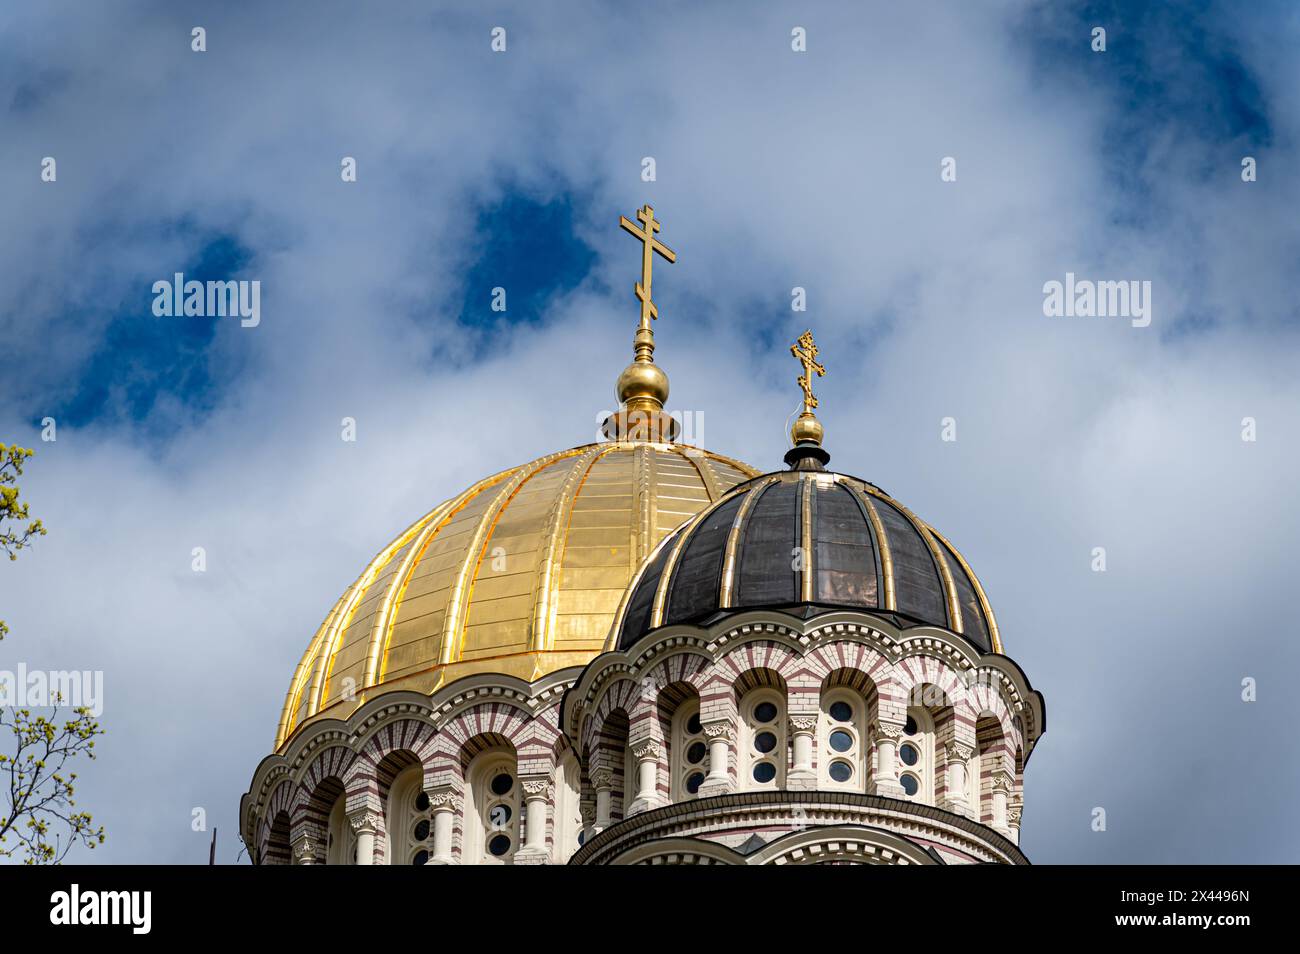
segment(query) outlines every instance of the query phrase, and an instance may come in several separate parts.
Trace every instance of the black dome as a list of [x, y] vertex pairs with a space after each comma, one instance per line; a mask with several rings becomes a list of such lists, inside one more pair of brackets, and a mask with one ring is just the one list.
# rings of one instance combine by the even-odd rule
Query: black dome
[[618, 648], [625, 648], [659, 626], [704, 620], [718, 613], [765, 606], [855, 607], [896, 615], [912, 621], [938, 625], [959, 633], [982, 650], [1002, 652], [996, 624], [980, 585], [967, 564], [947, 540], [873, 485], [845, 475], [816, 471], [784, 471], [757, 478], [739, 486], [665, 539], [642, 567], [615, 622]]

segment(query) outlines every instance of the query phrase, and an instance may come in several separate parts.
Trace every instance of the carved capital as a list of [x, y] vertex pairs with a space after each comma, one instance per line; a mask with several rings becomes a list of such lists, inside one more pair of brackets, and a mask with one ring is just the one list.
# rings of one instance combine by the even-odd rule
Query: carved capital
[[790, 729], [792, 733], [807, 733], [815, 731], [817, 724], [817, 717], [814, 715], [793, 715], [789, 717]]
[[378, 831], [380, 823], [380, 816], [375, 812], [368, 809], [363, 809], [347, 816], [349, 823], [354, 833], [358, 835], [365, 833], [374, 833]]
[[1007, 813], [1007, 821], [1008, 827], [1019, 829], [1021, 822], [1023, 806], [1019, 805], [1015, 805], [1008, 808]]
[[718, 739], [724, 739], [728, 741], [734, 740], [735, 736], [735, 730], [733, 726], [727, 722], [721, 723], [711, 723], [703, 726], [704, 733], [707, 738], [711, 740]]
[[998, 771], [993, 774], [992, 779], [992, 787], [993, 791], [1010, 795], [1013, 788], [1013, 780], [1011, 775], [1004, 771]]
[[877, 722], [873, 728], [877, 738], [894, 742], [896, 744], [903, 735], [903, 726], [898, 724], [883, 722]]
[[295, 846], [295, 854], [298, 864], [311, 864], [315, 863], [317, 856], [317, 850], [315, 842], [308, 836], [304, 836], [298, 840]]
[[549, 798], [553, 791], [554, 786], [550, 779], [546, 778], [536, 779], [521, 780], [521, 784], [527, 800], [531, 800], [539, 798]]
[[945, 743], [944, 749], [945, 753], [945, 762], [949, 764], [956, 762], [964, 763], [969, 761], [974, 753], [974, 746], [953, 740], [950, 740]]
[[444, 791], [432, 792], [427, 793], [430, 804], [430, 809], [435, 812], [453, 810], [456, 806], [457, 798], [457, 794], [449, 789]]
[[590, 775], [591, 781], [594, 788], [599, 791], [604, 791], [612, 788], [614, 775], [611, 770], [604, 768], [600, 768], [592, 771]]
[[634, 746], [632, 750], [634, 758], [638, 761], [657, 760], [661, 754], [662, 748], [659, 742], [655, 740], [646, 740]]

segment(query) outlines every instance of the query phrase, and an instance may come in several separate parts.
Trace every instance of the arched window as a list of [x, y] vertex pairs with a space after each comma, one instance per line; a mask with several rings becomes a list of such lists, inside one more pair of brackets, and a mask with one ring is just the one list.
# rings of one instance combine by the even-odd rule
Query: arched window
[[847, 688], [836, 688], [823, 694], [819, 721], [818, 754], [819, 786], [823, 788], [862, 791], [866, 790], [866, 701], [861, 694]]
[[350, 865], [356, 863], [356, 840], [346, 813], [346, 793], [340, 793], [329, 812], [326, 851], [326, 864], [331, 865]]
[[423, 767], [416, 763], [405, 768], [392, 780], [385, 812], [386, 839], [384, 860], [390, 865], [427, 864], [431, 851], [431, 825], [429, 797], [423, 792]]
[[571, 750], [565, 752], [559, 760], [554, 777], [555, 805], [554, 811], [553, 860], [563, 865], [579, 846], [582, 827], [580, 800], [580, 768], [577, 759]]
[[510, 864], [520, 844], [520, 786], [516, 772], [516, 761], [513, 752], [498, 749], [482, 753], [472, 761], [467, 774], [469, 790], [464, 851], [466, 864]]
[[934, 804], [934, 723], [932, 717], [924, 708], [915, 706], [908, 709], [903, 735], [899, 742], [898, 759], [900, 782], [907, 797], [928, 804]]
[[674, 802], [695, 798], [708, 772], [708, 746], [700, 719], [700, 709], [698, 699], [688, 699], [678, 706], [672, 717], [671, 754], [672, 776], [671, 797]]
[[785, 785], [787, 754], [785, 700], [780, 692], [771, 688], [761, 688], [750, 691], [741, 699], [740, 782], [742, 790], [780, 789]]

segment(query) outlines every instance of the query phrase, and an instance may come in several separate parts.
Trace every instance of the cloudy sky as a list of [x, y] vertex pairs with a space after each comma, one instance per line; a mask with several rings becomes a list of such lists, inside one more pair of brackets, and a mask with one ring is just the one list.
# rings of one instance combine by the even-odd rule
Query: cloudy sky
[[[190, 830], [195, 806], [220, 830], [219, 859], [235, 861], [238, 800], [271, 744], [288, 679], [314, 628], [370, 557], [413, 519], [483, 475], [589, 439], [631, 349], [639, 249], [616, 222], [649, 200], [679, 261], [656, 272], [658, 358], [673, 380], [669, 408], [702, 414], [707, 447], [775, 470], [797, 396], [787, 342], [811, 324], [830, 372], [818, 388], [834, 467], [875, 481], [943, 531], [976, 567], [997, 611], [1006, 646], [1048, 700], [1048, 731], [1028, 767], [1022, 845], [1035, 862], [1294, 862], [1300, 778], [1291, 681], [1300, 667], [1291, 561], [1299, 534], [1299, 260], [1300, 15], [1291, 3], [1087, 6], [1015, 2], [895, 4], [535, 4], [49, 3], [0, 7], [0, 439], [37, 449], [22, 487], [50, 533], [17, 563], [0, 566], [1, 666], [105, 671], [102, 757], [82, 770], [81, 801], [109, 831], [94, 861], [205, 862], [208, 835]], [[261, 281], [261, 320], [154, 317], [151, 285], [174, 274]], [[1153, 320], [1045, 317], [1042, 286], [1069, 273], [1086, 279], [1150, 281]], [[791, 312], [792, 287], [807, 288], [808, 312]], [[342, 157], [356, 157], [358, 182], [342, 182]], [[494, 286], [507, 288], [507, 312], [489, 309]], [[193, 547], [206, 548], [208, 572], [191, 572]], [[191, 51], [192, 27], [207, 29], [207, 52]], [[356, 418], [357, 441], [340, 440], [341, 418]], [[42, 158], [56, 158], [57, 182], [41, 181]], [[57, 420], [57, 442], [40, 441], [43, 418]], [[1258, 702], [1241, 701], [1244, 678], [1258, 680]], [[956, 182], [940, 181], [943, 157], [956, 159]], [[807, 52], [791, 50], [792, 28], [806, 29]], [[1258, 181], [1242, 181], [1245, 156], [1257, 160]], [[940, 440], [945, 417], [956, 418], [957, 441]], [[1106, 573], [1092, 571], [1094, 547], [1106, 548]], [[506, 52], [489, 47], [496, 26], [506, 28]], [[1090, 49], [1096, 26], [1106, 28], [1106, 52]], [[1257, 441], [1242, 441], [1244, 417], [1256, 419]], [[1094, 808], [1106, 809], [1107, 831], [1092, 831]]]

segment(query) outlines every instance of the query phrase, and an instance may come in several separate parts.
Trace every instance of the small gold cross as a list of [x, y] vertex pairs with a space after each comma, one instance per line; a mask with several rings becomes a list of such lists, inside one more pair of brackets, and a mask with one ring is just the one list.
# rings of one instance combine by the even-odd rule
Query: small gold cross
[[636, 213], [637, 219], [645, 226], [641, 228], [624, 216], [620, 216], [620, 225], [643, 243], [642, 280], [635, 285], [635, 295], [641, 301], [640, 329], [649, 330], [650, 321], [658, 317], [657, 308], [652, 300], [652, 268], [653, 254], [658, 253], [670, 263], [675, 263], [676, 255], [671, 249], [657, 239], [655, 235], [660, 229], [661, 223], [655, 220], [653, 208], [647, 204]]
[[814, 371], [818, 377], [826, 375], [825, 368], [816, 360], [819, 353], [811, 330], [806, 330], [798, 339], [796, 344], [791, 346], [791, 354], [802, 362], [803, 374], [797, 380], [803, 392], [804, 414], [810, 414], [812, 410], [818, 406], [818, 399], [813, 395], [811, 382]]

